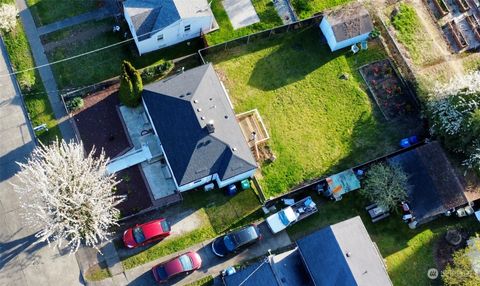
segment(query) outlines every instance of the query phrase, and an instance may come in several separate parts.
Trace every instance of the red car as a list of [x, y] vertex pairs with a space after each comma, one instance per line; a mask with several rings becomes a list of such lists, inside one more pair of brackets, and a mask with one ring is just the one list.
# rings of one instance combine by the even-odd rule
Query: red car
[[188, 252], [177, 257], [171, 260], [158, 265], [153, 267], [152, 270], [154, 277], [157, 282], [165, 282], [172, 277], [184, 273], [188, 274], [191, 272], [200, 268], [202, 261], [199, 255], [195, 252]]
[[156, 220], [145, 223], [141, 225], [137, 225], [133, 228], [130, 228], [125, 231], [123, 235], [123, 239], [124, 243], [127, 248], [133, 248], [147, 244], [156, 241], [161, 240], [170, 235], [170, 226], [166, 219], [162, 218], [157, 220]]

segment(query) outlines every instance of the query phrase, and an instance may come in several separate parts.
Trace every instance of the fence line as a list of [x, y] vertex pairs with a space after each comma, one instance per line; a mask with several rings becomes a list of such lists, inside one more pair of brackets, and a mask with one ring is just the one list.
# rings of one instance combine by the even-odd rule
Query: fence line
[[270, 29], [265, 30], [237, 38], [221, 43], [203, 48], [197, 51], [203, 64], [207, 63], [204, 56], [208, 53], [220, 50], [226, 51], [228, 47], [229, 49], [237, 46], [246, 45], [259, 39], [267, 39], [273, 36], [277, 35], [284, 34], [295, 31], [302, 28], [309, 28], [320, 23], [323, 18], [323, 14], [319, 14], [314, 16], [310, 18], [279, 26], [274, 27]]

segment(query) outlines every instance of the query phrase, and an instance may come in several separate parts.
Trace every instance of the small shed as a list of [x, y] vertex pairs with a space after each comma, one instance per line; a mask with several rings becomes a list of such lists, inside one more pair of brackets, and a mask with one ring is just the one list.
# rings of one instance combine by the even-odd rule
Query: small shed
[[334, 51], [360, 43], [367, 40], [374, 27], [371, 18], [367, 9], [360, 4], [356, 4], [343, 7], [337, 10], [326, 12], [320, 24], [320, 28], [324, 35], [331, 50]]

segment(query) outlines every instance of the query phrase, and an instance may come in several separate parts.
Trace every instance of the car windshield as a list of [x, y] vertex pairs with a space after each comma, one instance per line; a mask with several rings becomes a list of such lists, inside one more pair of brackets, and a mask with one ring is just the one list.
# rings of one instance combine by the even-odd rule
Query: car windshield
[[231, 251], [235, 250], [236, 246], [235, 246], [236, 244], [232, 235], [225, 235], [224, 238], [224, 243], [227, 250]]
[[170, 230], [170, 226], [166, 220], [164, 220], [160, 222], [161, 227], [164, 232], [169, 232]]
[[168, 275], [164, 267], [162, 266], [160, 266], [156, 268], [157, 273], [160, 279], [163, 280], [167, 279], [168, 277]]
[[193, 269], [193, 263], [191, 259], [188, 255], [183, 255], [179, 257], [179, 260], [181, 264], [184, 271], [189, 271]]
[[137, 243], [141, 243], [145, 241], [145, 237], [143, 231], [140, 227], [137, 227], [133, 229], [133, 235], [134, 239]]
[[279, 217], [282, 223], [286, 226], [287, 226], [291, 223], [290, 222], [285, 213], [286, 212], [282, 210], [282, 211], [279, 212]]

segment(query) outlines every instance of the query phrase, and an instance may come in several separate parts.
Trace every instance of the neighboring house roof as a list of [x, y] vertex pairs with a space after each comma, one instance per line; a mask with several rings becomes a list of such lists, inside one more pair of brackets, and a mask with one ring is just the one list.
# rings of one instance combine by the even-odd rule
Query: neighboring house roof
[[359, 36], [364, 34], [369, 33], [373, 30], [373, 24], [367, 9], [360, 4], [355, 4], [353, 5], [345, 6], [337, 10], [331, 11], [325, 14], [326, 19], [332, 28], [336, 41], [339, 42]]
[[315, 285], [358, 285], [379, 286], [392, 285], [385, 268], [381, 257], [370, 238], [366, 229], [359, 216], [346, 220], [320, 230], [297, 241], [298, 246], [302, 257], [309, 272], [313, 279]]
[[304, 237], [296, 242], [298, 248], [275, 255], [269, 256], [267, 262], [258, 263], [245, 268], [235, 274], [225, 277], [226, 286], [241, 285], [276, 285], [281, 286], [300, 285], [307, 286], [311, 285], [322, 286], [387, 286], [392, 284], [386, 270], [381, 256], [371, 240], [366, 229], [359, 216], [322, 229]]
[[468, 203], [464, 193], [464, 188], [448, 158], [438, 142], [433, 142], [400, 154], [388, 160], [391, 162], [400, 165], [407, 174], [409, 187], [408, 192], [409, 202], [414, 216], [419, 223], [427, 222], [436, 216], [444, 213], [452, 208], [461, 206]]
[[136, 34], [140, 41], [149, 38], [158, 31], [159, 31], [181, 19], [192, 17], [207, 16], [212, 15], [206, 0], [128, 0], [123, 3], [126, 12], [131, 18]]
[[[256, 162], [249, 148], [231, 107], [225, 91], [212, 65], [207, 64], [147, 85], [145, 86], [142, 94], [144, 102], [160, 140], [173, 173], [178, 185], [181, 186], [217, 173], [222, 181], [257, 168]], [[214, 132], [210, 134], [207, 126], [208, 122], [213, 122]]]

